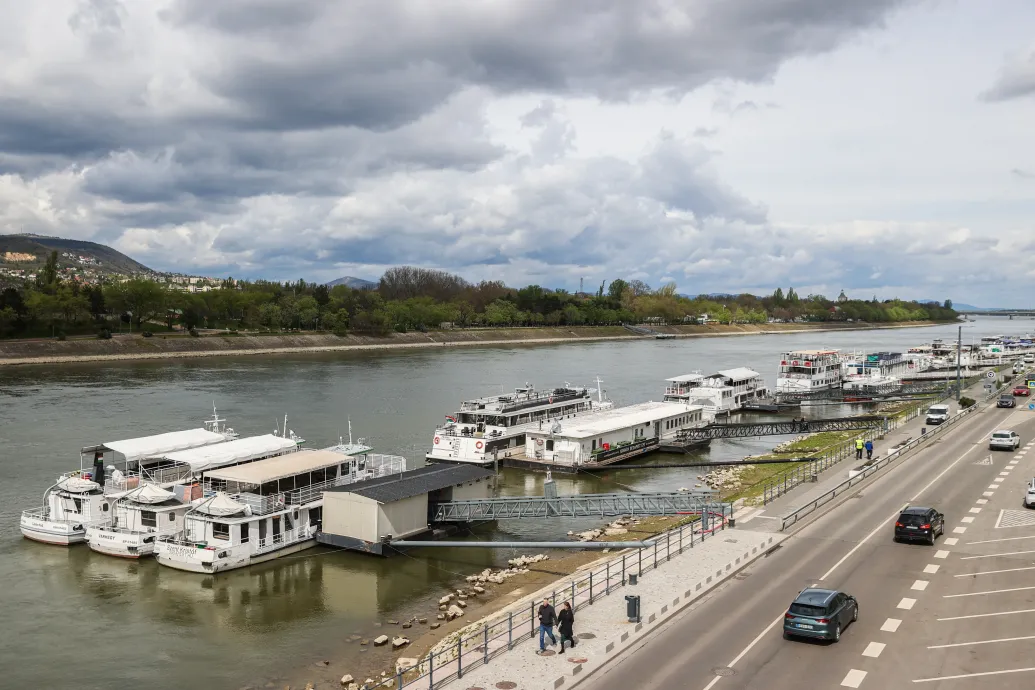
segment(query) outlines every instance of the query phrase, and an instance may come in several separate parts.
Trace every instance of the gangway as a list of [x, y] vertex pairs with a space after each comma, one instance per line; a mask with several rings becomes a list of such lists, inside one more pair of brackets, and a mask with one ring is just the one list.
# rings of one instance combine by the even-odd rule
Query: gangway
[[712, 490], [700, 490], [695, 492], [593, 494], [556, 497], [509, 497], [445, 502], [435, 505], [434, 522], [467, 522], [530, 518], [645, 516], [688, 514], [730, 515], [731, 505], [717, 501]]
[[812, 420], [788, 420], [748, 423], [720, 424], [711, 424], [706, 426], [681, 430], [673, 440], [662, 441], [663, 446], [688, 444], [708, 440], [805, 433], [864, 430], [879, 428], [887, 428], [887, 418], [882, 416], [859, 416], [855, 417]]

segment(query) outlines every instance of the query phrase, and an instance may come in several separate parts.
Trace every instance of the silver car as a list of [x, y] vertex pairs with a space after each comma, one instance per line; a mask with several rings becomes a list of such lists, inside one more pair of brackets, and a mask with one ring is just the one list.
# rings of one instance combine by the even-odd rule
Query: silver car
[[999, 430], [992, 433], [989, 444], [990, 450], [1014, 450], [1020, 447], [1020, 437], [1016, 432], [1009, 430]]
[[1035, 508], [1035, 477], [1028, 484], [1024, 500], [1024, 506], [1028, 508]]

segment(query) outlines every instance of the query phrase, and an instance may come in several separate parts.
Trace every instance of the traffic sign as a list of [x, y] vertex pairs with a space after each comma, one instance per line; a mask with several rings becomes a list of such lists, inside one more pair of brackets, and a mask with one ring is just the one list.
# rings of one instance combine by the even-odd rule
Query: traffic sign
[[1032, 380], [1028, 381], [1028, 388], [1031, 389], [1035, 389], [1035, 380]]
[[1029, 403], [1028, 408], [1030, 410], [1035, 410], [1035, 403]]
[[997, 372], [989, 370], [991, 371], [986, 372], [986, 378], [992, 379], [996, 377], [996, 373]]

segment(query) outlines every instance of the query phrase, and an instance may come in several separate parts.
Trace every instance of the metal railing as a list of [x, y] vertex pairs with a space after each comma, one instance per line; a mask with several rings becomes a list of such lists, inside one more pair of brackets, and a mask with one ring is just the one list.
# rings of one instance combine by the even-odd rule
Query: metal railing
[[962, 419], [972, 414], [978, 409], [976, 404], [959, 412], [934, 428], [931, 432], [923, 434], [892, 450], [884, 457], [879, 459], [856, 475], [839, 484], [829, 491], [823, 494], [812, 501], [781, 518], [780, 532], [784, 530], [845, 491], [870, 477], [881, 469], [896, 461], [909, 451], [917, 447], [931, 438], [941, 435], [946, 429], [954, 426]]
[[[809, 462], [801, 463], [769, 480], [763, 487], [762, 496], [764, 506], [801, 484], [813, 481], [818, 475], [847, 458], [856, 458], [857, 450], [854, 440], [847, 441], [828, 451], [819, 457]], [[893, 418], [886, 419], [886, 427], [879, 429], [868, 429], [862, 435], [863, 440], [872, 440], [878, 438], [912, 420], [919, 416], [924, 404], [916, 404], [906, 414]]]
[[554, 588], [550, 594], [539, 597], [466, 633], [462, 629], [448, 647], [431, 653], [409, 668], [397, 668], [395, 676], [377, 682], [372, 685], [362, 684], [361, 690], [392, 687], [400, 689], [416, 685], [431, 690], [461, 677], [472, 668], [489, 663], [494, 658], [509, 651], [523, 639], [534, 639], [538, 631], [537, 606], [546, 598], [556, 607], [565, 601], [570, 601], [574, 611], [582, 609], [626, 584], [629, 575], [634, 574], [639, 577], [703, 541], [717, 531], [724, 529], [732, 514], [732, 506], [725, 505], [720, 512], [707, 517], [712, 527], [703, 529], [699, 521], [670, 530], [649, 540], [650, 547], [621, 554], [593, 570], [573, 577], [567, 584]]

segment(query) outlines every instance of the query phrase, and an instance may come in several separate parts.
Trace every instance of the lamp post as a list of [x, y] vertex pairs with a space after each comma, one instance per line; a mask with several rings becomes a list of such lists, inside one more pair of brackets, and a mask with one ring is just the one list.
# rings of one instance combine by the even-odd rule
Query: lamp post
[[958, 330], [957, 354], [956, 373], [956, 401], [959, 402], [961, 397], [961, 374], [960, 370], [962, 335], [962, 324]]

